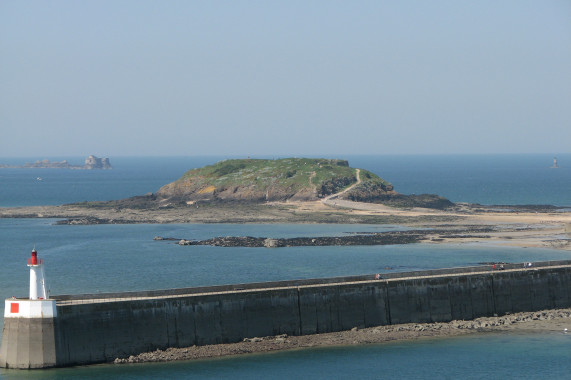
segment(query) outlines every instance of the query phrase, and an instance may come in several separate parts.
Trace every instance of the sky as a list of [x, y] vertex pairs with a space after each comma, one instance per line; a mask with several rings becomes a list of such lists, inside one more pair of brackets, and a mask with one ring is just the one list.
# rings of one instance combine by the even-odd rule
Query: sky
[[278, 156], [376, 154], [412, 154], [571, 153], [571, 0], [478, 0], [318, 1], [314, 0], [256, 1], [127, 0], [41, 1], [0, 0], [0, 157], [99, 156], [172, 156], [219, 155], [238, 156], [274, 155]]

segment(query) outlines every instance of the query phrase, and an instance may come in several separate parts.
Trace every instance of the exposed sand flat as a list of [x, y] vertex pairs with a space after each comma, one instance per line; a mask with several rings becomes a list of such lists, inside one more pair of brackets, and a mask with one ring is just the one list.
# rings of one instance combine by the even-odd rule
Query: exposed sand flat
[[[379, 204], [346, 201], [332, 198], [320, 201], [304, 202], [279, 202], [260, 204], [223, 204], [190, 206], [177, 208], [139, 209], [100, 207], [89, 207], [74, 205], [21, 207], [15, 208], [0, 208], [0, 218], [54, 218], [64, 220], [61, 224], [114, 224], [137, 223], [353, 223], [396, 224], [410, 226], [416, 228], [433, 228], [435, 233], [427, 236], [423, 241], [433, 243], [465, 243], [488, 242], [493, 244], [526, 247], [539, 247], [571, 250], [571, 212], [556, 212], [549, 208], [531, 212], [524, 207], [519, 211], [505, 211], [483, 206], [461, 204], [451, 210], [440, 210], [416, 208], [406, 209], [399, 209]], [[488, 226], [494, 230], [483, 233], [474, 228], [471, 232], [472, 226]], [[457, 234], [449, 234], [450, 227], [459, 229]], [[447, 229], [447, 233], [439, 233], [438, 228]]]

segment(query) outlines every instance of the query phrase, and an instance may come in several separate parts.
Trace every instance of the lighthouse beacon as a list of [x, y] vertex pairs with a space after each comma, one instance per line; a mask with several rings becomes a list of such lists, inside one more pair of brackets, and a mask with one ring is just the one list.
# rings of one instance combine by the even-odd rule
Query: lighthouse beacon
[[43, 267], [43, 260], [37, 258], [37, 252], [34, 248], [31, 253], [31, 258], [28, 259], [28, 267], [30, 267], [30, 285], [29, 298], [30, 300], [47, 299], [49, 298], [47, 290], [46, 291], [45, 275]]
[[20, 298], [12, 297], [5, 300], [4, 323], [0, 348], [0, 368], [41, 368], [52, 367], [56, 365], [54, 323], [57, 316], [56, 301], [49, 298], [49, 294], [46, 285], [43, 260], [38, 259], [37, 252], [34, 248], [27, 264], [30, 270], [30, 285], [28, 298]]

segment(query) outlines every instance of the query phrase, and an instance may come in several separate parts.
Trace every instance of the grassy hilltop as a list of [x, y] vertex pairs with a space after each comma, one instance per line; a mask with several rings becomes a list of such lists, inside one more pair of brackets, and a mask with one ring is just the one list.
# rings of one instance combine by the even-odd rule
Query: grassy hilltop
[[[278, 160], [256, 159], [246, 159], [226, 160], [201, 168], [189, 170], [178, 180], [162, 187], [156, 194], [158, 200], [180, 202], [190, 202], [202, 200], [236, 200], [259, 201], [315, 200], [340, 191], [352, 185], [357, 183], [356, 169], [349, 167], [348, 161], [331, 159], [288, 158]], [[370, 188], [387, 193], [391, 192], [393, 188], [391, 184], [369, 171], [360, 170], [360, 179]]]

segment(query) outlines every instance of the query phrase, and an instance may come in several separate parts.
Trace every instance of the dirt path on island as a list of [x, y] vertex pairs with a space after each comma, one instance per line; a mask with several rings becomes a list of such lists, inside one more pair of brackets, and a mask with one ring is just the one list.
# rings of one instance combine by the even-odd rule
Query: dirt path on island
[[[337, 198], [343, 194], [351, 190], [362, 182], [360, 178], [360, 169], [356, 168], [356, 179], [357, 179], [356, 183], [355, 183], [341, 191], [335, 194], [332, 194], [326, 197], [321, 200], [322, 203], [331, 206], [336, 206], [337, 200], [338, 202]], [[333, 202], [331, 201], [334, 200]]]
[[309, 176], [309, 185], [310, 185], [312, 189], [314, 194], [316, 195], [317, 193], [317, 185], [313, 183], [313, 180], [316, 175], [316, 173], [314, 170]]

